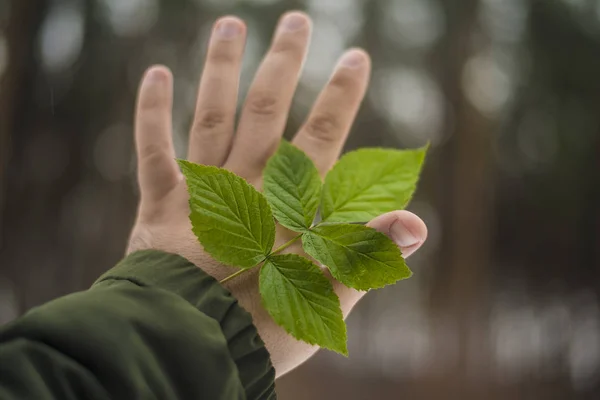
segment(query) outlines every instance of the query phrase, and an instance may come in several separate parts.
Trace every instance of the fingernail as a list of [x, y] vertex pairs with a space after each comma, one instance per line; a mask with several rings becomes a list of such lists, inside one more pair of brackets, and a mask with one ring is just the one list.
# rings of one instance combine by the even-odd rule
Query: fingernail
[[285, 31], [294, 31], [298, 30], [306, 25], [307, 19], [303, 14], [297, 13], [291, 13], [284, 17], [281, 23], [281, 29]]
[[242, 26], [239, 20], [235, 18], [229, 17], [230, 18], [225, 18], [219, 21], [216, 28], [216, 33], [219, 38], [224, 39], [232, 39], [238, 36], [242, 33]]
[[160, 83], [165, 81], [165, 73], [163, 69], [159, 68], [152, 68], [147, 72], [146, 77], [146, 82], [154, 84], [155, 83]]
[[340, 65], [346, 67], [352, 68], [356, 68], [363, 64], [365, 59], [364, 53], [359, 50], [351, 50], [344, 54], [340, 61]]
[[420, 239], [416, 237], [399, 221], [395, 221], [390, 228], [390, 235], [395, 242], [399, 247], [407, 248], [416, 244], [419, 243]]

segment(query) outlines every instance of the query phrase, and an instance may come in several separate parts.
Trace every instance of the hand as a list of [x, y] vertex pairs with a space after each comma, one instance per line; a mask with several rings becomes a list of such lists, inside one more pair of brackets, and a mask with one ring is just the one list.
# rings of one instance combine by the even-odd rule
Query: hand
[[[215, 24], [200, 85], [194, 122], [191, 130], [188, 157], [191, 162], [224, 167], [243, 177], [260, 190], [262, 171], [268, 159], [276, 150], [280, 142], [309, 41], [311, 22], [307, 16], [298, 12], [285, 14], [277, 28], [272, 44], [255, 77], [242, 110], [237, 131], [234, 126], [241, 63], [245, 42], [246, 27], [242, 21], [233, 17], [222, 18]], [[171, 133], [171, 116], [173, 96], [173, 79], [167, 68], [158, 66], [148, 70], [141, 84], [137, 108], [135, 138], [138, 157], [138, 173], [141, 197], [137, 218], [130, 240], [128, 252], [144, 249], [157, 249], [180, 254], [220, 281], [237, 270], [218, 263], [205, 253], [192, 232], [189, 220], [188, 198], [184, 179], [177, 166]], [[353, 49], [343, 55], [330, 80], [319, 97], [306, 122], [292, 141], [311, 157], [323, 176], [332, 167], [339, 155], [365, 93], [370, 73], [370, 59], [363, 50]], [[261, 304], [256, 269], [224, 284], [252, 315], [255, 325], [269, 352], [278, 377], [298, 366], [316, 352], [317, 348], [295, 340], [272, 320]], [[400, 246], [405, 256], [409, 256], [421, 246], [427, 235], [426, 225], [414, 214], [404, 211], [398, 211], [379, 216], [368, 225], [387, 234]], [[365, 293], [346, 288], [332, 279], [345, 317]], [[279, 226], [275, 245], [288, 241], [292, 233]], [[297, 247], [290, 250], [301, 254], [301, 249]]]

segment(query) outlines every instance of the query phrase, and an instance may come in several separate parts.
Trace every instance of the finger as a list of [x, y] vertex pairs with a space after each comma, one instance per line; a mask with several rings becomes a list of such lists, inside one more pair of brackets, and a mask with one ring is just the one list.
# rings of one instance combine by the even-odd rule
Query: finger
[[367, 226], [371, 227], [385, 234], [393, 240], [400, 248], [404, 258], [408, 257], [421, 247], [427, 237], [428, 232], [425, 223], [416, 215], [408, 211], [395, 211], [381, 215], [369, 222]]
[[310, 20], [305, 14], [298, 12], [293, 12], [285, 15], [279, 24], [270, 49], [259, 69], [250, 89], [241, 114], [238, 130], [226, 167], [250, 180], [260, 175], [267, 160], [276, 150], [282, 135], [307, 49], [310, 33]]
[[293, 140], [296, 145], [307, 153], [315, 163], [320, 172], [324, 176], [334, 164], [339, 156], [361, 103], [365, 95], [370, 73], [370, 60], [368, 54], [359, 49], [352, 49], [345, 53], [340, 60], [332, 77], [318, 99], [306, 122]]
[[233, 136], [241, 66], [246, 34], [245, 24], [239, 19], [234, 17], [225, 17], [216, 22], [211, 38], [200, 85], [194, 121], [190, 136], [188, 155], [189, 160], [198, 163], [221, 166], [227, 157]]
[[135, 122], [135, 138], [138, 168], [138, 178], [141, 192], [142, 204], [158, 200], [170, 191], [179, 182], [180, 173], [175, 160], [175, 155], [172, 138], [172, 127], [173, 78], [167, 67], [155, 66], [147, 71], [142, 81], [139, 92]]
[[[427, 238], [427, 228], [425, 224], [419, 217], [412, 213], [407, 211], [394, 211], [382, 215], [372, 220], [367, 226], [371, 227], [389, 236], [400, 248], [404, 257], [408, 257], [420, 248]], [[344, 316], [347, 316], [360, 299], [367, 293], [349, 288], [332, 278], [334, 289], [340, 298], [341, 306]]]

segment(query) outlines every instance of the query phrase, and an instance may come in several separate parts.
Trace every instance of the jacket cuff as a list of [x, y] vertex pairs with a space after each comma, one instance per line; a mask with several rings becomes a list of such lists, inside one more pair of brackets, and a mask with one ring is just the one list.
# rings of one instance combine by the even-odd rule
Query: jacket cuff
[[252, 321], [251, 315], [239, 305], [237, 300], [215, 279], [186, 259], [178, 255], [155, 250], [143, 250], [131, 254], [97, 280], [92, 287], [100, 285], [104, 282], [114, 280], [128, 280], [140, 286], [158, 288], [175, 293], [190, 303], [201, 312], [219, 322], [230, 353], [237, 366], [240, 379], [249, 399], [266, 399], [275, 398], [274, 382], [275, 372], [268, 353]]

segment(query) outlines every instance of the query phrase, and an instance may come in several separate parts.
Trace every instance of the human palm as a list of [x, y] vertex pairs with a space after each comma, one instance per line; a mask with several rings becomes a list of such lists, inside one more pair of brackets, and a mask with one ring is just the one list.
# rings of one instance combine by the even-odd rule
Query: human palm
[[[243, 177], [258, 189], [262, 188], [262, 172], [270, 156], [276, 151], [282, 136], [307, 49], [311, 27], [310, 19], [302, 13], [292, 12], [282, 17], [268, 52], [259, 68], [249, 91], [236, 128], [235, 117], [242, 57], [245, 44], [246, 28], [242, 21], [233, 17], [225, 17], [217, 21], [212, 34], [200, 85], [194, 122], [190, 134], [188, 161], [225, 168]], [[176, 164], [171, 129], [172, 120], [173, 78], [166, 67], [156, 66], [148, 70], [140, 87], [136, 116], [135, 140], [138, 157], [138, 174], [141, 196], [137, 219], [131, 234], [128, 252], [152, 248], [180, 254], [220, 281], [237, 270], [220, 264], [204, 251], [193, 234], [189, 220], [188, 196], [184, 179]], [[341, 151], [366, 90], [370, 72], [370, 59], [363, 50], [351, 49], [343, 55], [330, 80], [318, 98], [306, 121], [295, 136], [293, 143], [304, 151], [314, 161], [322, 177], [333, 166]], [[315, 353], [317, 348], [294, 339], [275, 323], [262, 306], [258, 289], [258, 278], [256, 269], [224, 284], [252, 316], [254, 323], [270, 354], [278, 376], [290, 371]], [[405, 257], [419, 248], [426, 238], [427, 231], [424, 223], [414, 214], [404, 211], [395, 211], [372, 220], [368, 225], [389, 235], [401, 248]], [[329, 276], [340, 300], [344, 317], [365, 293], [344, 287]], [[286, 242], [294, 234], [278, 225], [276, 245]], [[288, 251], [301, 253], [301, 246], [291, 246]]]

